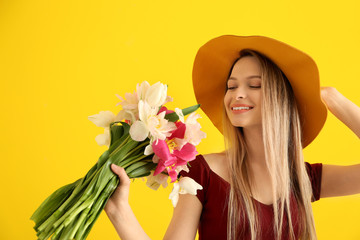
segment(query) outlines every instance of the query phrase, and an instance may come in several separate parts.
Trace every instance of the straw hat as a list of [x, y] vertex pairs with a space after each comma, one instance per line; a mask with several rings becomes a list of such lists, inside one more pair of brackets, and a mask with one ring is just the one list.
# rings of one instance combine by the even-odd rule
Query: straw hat
[[327, 109], [320, 96], [320, 89], [319, 74], [317, 66], [313, 59], [303, 52], [295, 48], [277, 40], [271, 38], [260, 36], [243, 36], [225, 35], [210, 40], [199, 49], [195, 58], [193, 69], [193, 86], [196, 98], [202, 109], [221, 133], [222, 131], [222, 117], [223, 99], [226, 88], [226, 83], [231, 67], [236, 59], [240, 57], [239, 52], [246, 48], [258, 51], [273, 61], [283, 72], [287, 77], [293, 89], [299, 109], [302, 127], [303, 141], [303, 147], [305, 147], [314, 140], [324, 125], [327, 115]]

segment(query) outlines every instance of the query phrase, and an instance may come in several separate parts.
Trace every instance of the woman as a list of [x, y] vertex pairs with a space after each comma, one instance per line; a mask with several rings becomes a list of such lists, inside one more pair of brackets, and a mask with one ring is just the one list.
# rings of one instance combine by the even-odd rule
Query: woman
[[[192, 162], [189, 173], [179, 173], [184, 176], [190, 176], [204, 187], [196, 196], [190, 195], [181, 195], [164, 239], [194, 239], [198, 228], [200, 239], [316, 239], [311, 202], [323, 197], [340, 196], [360, 193], [360, 165], [348, 166], [337, 166], [303, 163], [302, 148], [306, 147], [318, 134], [326, 120], [326, 109], [322, 100], [330, 111], [360, 137], [360, 109], [333, 88], [321, 88], [321, 98], [317, 68], [314, 61], [304, 53], [288, 45], [273, 39], [259, 36], [244, 37], [227, 35], [213, 39], [199, 49], [194, 63], [193, 78], [195, 95], [203, 110], [214, 124], [224, 135], [227, 149], [224, 153], [200, 155]], [[105, 211], [122, 239], [148, 239], [135, 217], [128, 203], [128, 194], [130, 181], [122, 168], [112, 166], [112, 170], [120, 177], [120, 185], [105, 207]]]

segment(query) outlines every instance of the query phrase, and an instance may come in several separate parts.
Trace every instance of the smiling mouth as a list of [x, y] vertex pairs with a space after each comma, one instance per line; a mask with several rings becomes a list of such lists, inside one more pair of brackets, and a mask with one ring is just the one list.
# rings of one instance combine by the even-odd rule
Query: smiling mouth
[[246, 110], [250, 110], [254, 108], [252, 107], [232, 107], [231, 109], [234, 111]]

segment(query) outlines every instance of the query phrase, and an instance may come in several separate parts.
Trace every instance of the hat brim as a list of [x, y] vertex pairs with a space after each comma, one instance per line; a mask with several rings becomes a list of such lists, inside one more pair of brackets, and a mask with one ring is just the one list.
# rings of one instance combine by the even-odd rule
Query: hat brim
[[225, 35], [210, 40], [199, 49], [195, 58], [192, 75], [193, 79], [193, 86], [196, 98], [202, 109], [219, 131], [223, 133], [222, 115], [223, 99], [226, 89], [226, 82], [230, 69], [234, 62], [239, 56], [240, 51], [244, 49], [251, 49], [261, 53], [273, 61], [283, 72], [287, 77], [293, 89], [299, 110], [300, 114], [302, 129], [302, 143], [304, 148], [314, 140], [321, 130], [326, 120], [327, 114], [327, 110], [320, 96], [320, 87], [319, 74], [317, 66], [313, 59], [303, 52], [291, 46], [277, 40], [271, 38], [260, 36], [243, 36]]

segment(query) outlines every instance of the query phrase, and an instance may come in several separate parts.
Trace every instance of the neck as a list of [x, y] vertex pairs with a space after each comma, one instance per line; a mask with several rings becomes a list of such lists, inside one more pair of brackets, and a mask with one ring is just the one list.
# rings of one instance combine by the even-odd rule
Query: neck
[[256, 165], [257, 166], [266, 166], [265, 159], [265, 155], [262, 131], [261, 127], [257, 128], [244, 128], [243, 130], [246, 143], [247, 147], [247, 159], [249, 162], [250, 166]]

